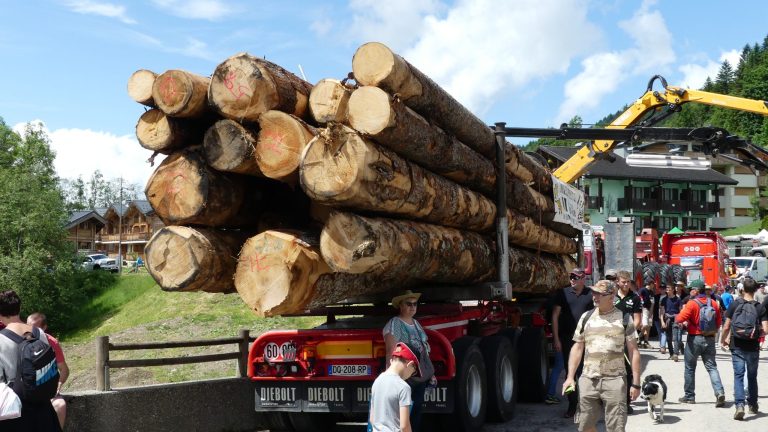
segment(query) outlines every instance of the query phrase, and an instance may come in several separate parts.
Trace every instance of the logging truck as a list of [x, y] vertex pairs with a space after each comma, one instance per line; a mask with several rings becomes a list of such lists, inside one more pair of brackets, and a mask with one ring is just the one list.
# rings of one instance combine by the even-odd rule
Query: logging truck
[[[532, 295], [514, 290], [521, 279], [510, 263], [508, 240], [514, 233], [509, 216], [505, 167], [523, 167], [521, 177], [538, 184], [556, 185], [574, 182], [596, 158], [607, 158], [618, 142], [634, 143], [650, 139], [697, 141], [708, 155], [731, 151], [741, 157], [740, 162], [764, 170], [765, 164], [753, 153], [765, 153], [717, 128], [649, 128], [685, 102], [696, 102], [767, 114], [767, 103], [669, 87], [661, 76], [650, 79], [647, 93], [605, 129], [551, 129], [507, 128], [504, 123], [472, 129], [484, 137], [485, 147], [472, 147], [495, 162], [495, 178], [479, 176], [487, 170], [463, 177], [476, 189], [495, 196], [497, 273], [494, 282], [475, 284], [434, 284], [416, 289], [423, 293], [418, 317], [428, 336], [438, 385], [426, 391], [424, 430], [434, 430], [438, 421], [445, 430], [478, 430], [486, 420], [505, 421], [513, 415], [517, 401], [540, 401], [544, 397], [548, 368], [545, 320], [538, 310], [543, 293], [566, 285], [553, 285]], [[247, 373], [256, 386], [256, 410], [264, 426], [273, 430], [328, 430], [335, 421], [366, 421], [372, 381], [388, 364], [381, 328], [396, 311], [387, 305], [392, 289], [354, 299], [347, 297], [337, 305], [308, 309], [301, 313], [326, 316], [326, 323], [314, 328], [265, 332], [250, 347]], [[533, 160], [511, 150], [506, 136], [593, 139], [555, 172], [551, 179], [541, 175]], [[439, 94], [444, 100], [453, 100], [411, 66], [415, 78], [394, 83], [380, 77], [372, 82], [407, 101], [413, 90], [401, 86], [418, 81], [423, 94]], [[347, 119], [355, 129], [375, 137], [382, 129], [359, 111], [359, 117]], [[459, 108], [454, 112], [443, 112], [446, 122], [460, 128], [480, 120]], [[633, 231], [629, 250], [630, 267], [638, 265]], [[379, 97], [376, 89], [365, 87], [354, 92], [372, 99]], [[354, 59], [355, 78], [364, 83], [366, 71], [357, 69]], [[447, 129], [462, 141], [476, 139], [462, 136], [463, 130]], [[651, 90], [655, 80], [662, 80], [664, 93]], [[411, 149], [396, 149], [417, 161], [424, 154], [407, 154]], [[646, 114], [663, 108], [667, 113], [643, 119]], [[452, 166], [434, 167], [437, 172], [452, 173]], [[348, 100], [350, 117], [356, 101]], [[411, 106], [415, 111], [420, 106], [418, 98]], [[395, 56], [393, 68], [404, 60]], [[412, 115], [404, 109], [397, 117]], [[303, 158], [312, 157], [309, 148]], [[430, 160], [419, 161], [427, 167]], [[416, 177], [429, 176], [420, 172]]]

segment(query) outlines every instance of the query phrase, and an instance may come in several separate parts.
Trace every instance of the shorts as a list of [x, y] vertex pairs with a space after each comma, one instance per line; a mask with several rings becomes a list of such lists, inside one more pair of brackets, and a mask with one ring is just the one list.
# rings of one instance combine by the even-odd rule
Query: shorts
[[651, 318], [651, 311], [650, 309], [642, 308], [642, 312], [641, 325], [644, 327], [650, 327], [652, 323]]
[[574, 421], [578, 426], [578, 430], [582, 431], [594, 427], [602, 415], [604, 408], [606, 432], [624, 432], [627, 420], [626, 376], [594, 378], [582, 376], [578, 380], [579, 404]]

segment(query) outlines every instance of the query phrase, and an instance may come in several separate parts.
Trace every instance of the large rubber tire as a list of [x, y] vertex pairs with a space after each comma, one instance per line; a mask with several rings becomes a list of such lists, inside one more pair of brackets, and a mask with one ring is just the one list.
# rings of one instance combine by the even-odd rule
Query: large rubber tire
[[679, 281], [686, 282], [686, 274], [685, 270], [682, 266], [678, 265], [672, 265], [671, 270], [672, 278], [674, 283]]
[[488, 387], [487, 396], [488, 404], [487, 415], [490, 421], [506, 422], [514, 416], [516, 405], [518, 389], [518, 370], [517, 366], [518, 358], [513, 348], [512, 341], [504, 335], [496, 335], [482, 338], [480, 346], [485, 362]]
[[294, 430], [293, 426], [290, 421], [287, 414], [282, 412], [267, 412], [265, 413], [269, 428], [270, 432], [293, 432]]
[[293, 428], [296, 432], [330, 431], [336, 426], [336, 415], [329, 413], [316, 413], [294, 412], [288, 413], [288, 418]]
[[453, 342], [453, 348], [456, 361], [455, 394], [454, 414], [442, 416], [443, 429], [459, 432], [467, 432], [479, 430], [485, 422], [487, 406], [487, 386], [485, 364], [483, 357], [477, 343], [477, 338], [471, 337], [463, 337]]
[[658, 263], [652, 262], [643, 263], [642, 269], [643, 275], [643, 284], [645, 285], [649, 283], [655, 283], [657, 274], [658, 274], [659, 267]]
[[522, 329], [517, 344], [516, 349], [519, 354], [518, 373], [519, 381], [518, 400], [522, 402], [532, 402], [537, 403], [543, 401], [546, 395], [546, 387], [549, 370], [549, 364], [546, 349], [546, 340], [544, 337], [544, 329], [539, 327], [528, 327]]
[[674, 284], [673, 276], [672, 271], [672, 266], [668, 264], [660, 264], [658, 268], [659, 274], [659, 281], [662, 288], [665, 288], [667, 284]]

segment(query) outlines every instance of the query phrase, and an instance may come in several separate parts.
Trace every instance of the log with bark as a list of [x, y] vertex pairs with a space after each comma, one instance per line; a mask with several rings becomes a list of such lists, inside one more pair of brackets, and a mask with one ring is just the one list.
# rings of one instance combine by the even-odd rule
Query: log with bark
[[544, 294], [558, 288], [568, 286], [569, 282], [568, 276], [573, 266], [567, 266], [565, 256], [559, 256], [533, 252], [521, 249], [510, 248], [510, 267], [509, 271], [510, 279], [515, 295], [520, 293], [533, 294]]
[[166, 226], [161, 229], [151, 238], [146, 247], [146, 265], [150, 274], [164, 291], [199, 291], [229, 293], [235, 291], [233, 277], [237, 263], [237, 255], [248, 235], [239, 231], [228, 231], [180, 226]]
[[146, 186], [145, 193], [152, 207], [166, 225], [197, 225], [230, 227], [255, 226], [258, 220], [256, 211], [261, 195], [259, 191], [246, 191], [246, 183], [243, 177], [233, 174], [218, 172], [208, 167], [198, 148], [181, 151], [168, 156], [150, 177]]
[[349, 98], [353, 90], [352, 86], [344, 84], [341, 81], [333, 79], [321, 79], [313, 88], [310, 94], [309, 101], [309, 106], [311, 114], [315, 121], [320, 125], [324, 125], [330, 122], [347, 123], [347, 106]]
[[367, 210], [403, 216], [442, 225], [480, 231], [489, 230], [494, 225], [495, 205], [484, 196], [434, 174], [384, 148], [364, 139], [355, 131], [343, 125], [336, 124], [328, 127], [309, 144], [303, 155], [300, 176], [302, 188], [312, 199], [330, 205]]
[[168, 70], [157, 77], [154, 82], [152, 93], [153, 99], [159, 108], [168, 115], [174, 117], [203, 117], [209, 114], [207, 95], [210, 79], [193, 73], [181, 70]]
[[322, 230], [320, 245], [323, 258], [333, 270], [348, 273], [368, 273], [376, 275], [397, 275], [421, 280], [459, 284], [483, 281], [493, 274], [495, 251], [491, 241], [478, 233], [410, 221], [363, 217], [350, 213], [334, 212]]
[[[450, 134], [466, 145], [490, 159], [495, 160], [495, 136], [492, 130], [483, 122], [427, 76], [381, 43], [373, 42], [362, 45], [353, 56], [353, 71], [355, 79], [362, 85], [379, 87], [391, 94], [396, 94], [404, 104], [433, 121]], [[547, 180], [549, 174], [546, 169], [526, 156], [520, 149], [507, 142], [507, 167], [510, 173], [526, 181], [536, 181], [542, 191], [551, 192], [551, 180]]]
[[354, 91], [350, 97], [348, 108], [348, 119], [351, 126], [358, 131], [403, 156], [435, 172], [459, 183], [488, 194], [493, 194], [495, 181], [495, 166], [487, 159], [438, 128], [431, 125], [421, 116], [379, 88], [366, 86]]
[[262, 113], [271, 110], [277, 110], [292, 114], [306, 120], [308, 116], [307, 104], [312, 85], [276, 64], [242, 52], [229, 58], [217, 66], [212, 76], [208, 94], [211, 105], [224, 117], [241, 122], [255, 122]]
[[169, 154], [182, 148], [200, 144], [207, 122], [200, 119], [195, 120], [168, 116], [159, 109], [151, 109], [141, 115], [136, 126], [136, 136], [141, 146], [152, 151], [164, 154]]
[[133, 73], [129, 78], [127, 86], [128, 95], [135, 101], [146, 106], [152, 107], [156, 107], [152, 94], [152, 88], [158, 74], [145, 69], [140, 69]]
[[283, 314], [299, 313], [309, 308], [315, 308], [335, 304], [346, 299], [359, 297], [402, 287], [403, 282], [399, 280], [385, 279], [374, 276], [332, 272], [320, 255], [317, 234], [292, 231], [266, 231], [248, 239], [242, 248], [238, 261], [234, 282], [240, 296], [247, 305], [259, 316], [273, 316]]

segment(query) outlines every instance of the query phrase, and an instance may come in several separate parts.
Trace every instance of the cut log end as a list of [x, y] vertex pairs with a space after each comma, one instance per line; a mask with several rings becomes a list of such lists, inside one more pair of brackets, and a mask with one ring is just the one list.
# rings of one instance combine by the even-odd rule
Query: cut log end
[[361, 133], [375, 135], [394, 124], [394, 113], [391, 107], [390, 96], [383, 90], [376, 87], [366, 86], [355, 90], [350, 97], [348, 107], [348, 118], [351, 126]]
[[380, 263], [386, 262], [387, 258], [376, 253], [375, 243], [370, 238], [371, 232], [365, 227], [362, 219], [351, 214], [338, 212], [334, 212], [328, 220], [322, 231], [320, 241], [321, 249], [324, 259], [334, 271], [349, 273], [363, 273], [373, 268], [378, 268]]
[[133, 73], [129, 78], [127, 86], [128, 95], [135, 101], [139, 103], [154, 108], [155, 104], [152, 94], [152, 88], [158, 74], [148, 70], [142, 69]]
[[256, 147], [256, 159], [260, 170], [267, 177], [275, 179], [293, 179], [289, 183], [295, 184], [299, 166], [300, 156], [308, 142], [314, 137], [314, 130], [307, 126], [300, 120], [288, 114], [274, 110], [263, 113], [259, 118], [260, 130]]
[[332, 122], [346, 123], [347, 117], [348, 100], [351, 94], [351, 89], [343, 85], [340, 81], [332, 79], [323, 79], [314, 86], [310, 94], [309, 101], [310, 112], [317, 123], [323, 125]]
[[145, 193], [152, 206], [158, 214], [163, 215], [171, 222], [186, 220], [198, 215], [207, 203], [204, 194], [207, 188], [200, 186], [208, 180], [201, 174], [206, 171], [198, 159], [190, 156], [185, 153], [178, 153], [170, 156], [162, 163], [148, 181]]
[[207, 101], [206, 96], [209, 79], [204, 77], [180, 70], [168, 70], [157, 77], [153, 85], [153, 97], [159, 108], [168, 115], [179, 117], [200, 117], [207, 111]]
[[[344, 132], [350, 129], [342, 127], [338, 128], [334, 127], [323, 131], [308, 144], [302, 157], [300, 177], [302, 187], [307, 194], [315, 200], [324, 201], [339, 201], [349, 194], [348, 188], [359, 188], [357, 181], [360, 176], [360, 167], [364, 160], [364, 155], [357, 151], [366, 147], [358, 145], [346, 145], [348, 139], [360, 139], [356, 134]], [[332, 164], [332, 175], [329, 175], [328, 164]]]
[[199, 254], [199, 244], [188, 241], [192, 238], [194, 230], [190, 228], [181, 226], [169, 226], [161, 229], [150, 241], [146, 250], [147, 267], [148, 271], [162, 289], [166, 291], [183, 291], [187, 289], [191, 282], [195, 281], [199, 272], [201, 271], [200, 267], [190, 265], [190, 263], [196, 262]]
[[171, 145], [174, 139], [174, 131], [167, 116], [160, 109], [152, 109], [142, 114], [136, 126], [136, 132], [137, 138], [141, 146], [149, 150], [164, 152], [171, 149], [167, 148]]
[[207, 130], [204, 139], [204, 146], [207, 163], [213, 168], [221, 171], [234, 172], [253, 175], [260, 175], [254, 156], [256, 137], [253, 133], [233, 120], [225, 119], [217, 122]]
[[386, 45], [376, 42], [370, 42], [359, 47], [353, 57], [353, 71], [356, 81], [364, 85], [375, 86], [386, 79], [392, 74], [396, 64], [396, 56]]

